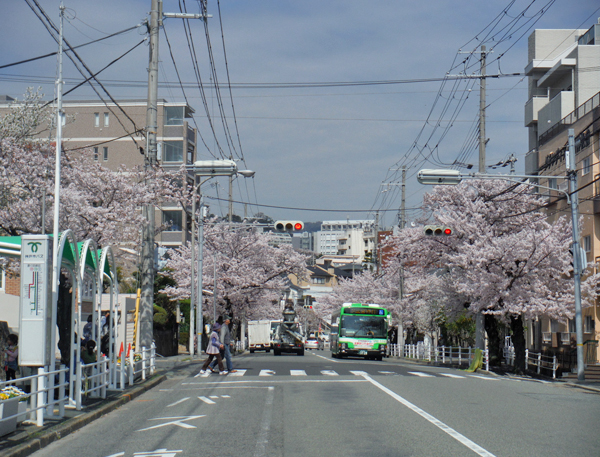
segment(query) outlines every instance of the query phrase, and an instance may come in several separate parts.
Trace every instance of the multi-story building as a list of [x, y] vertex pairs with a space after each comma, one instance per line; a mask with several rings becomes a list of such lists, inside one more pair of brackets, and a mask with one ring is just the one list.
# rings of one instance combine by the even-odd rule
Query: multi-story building
[[[131, 167], [144, 164], [144, 152], [146, 145], [142, 131], [146, 126], [147, 100], [119, 100], [117, 104], [110, 102], [106, 104], [98, 101], [62, 101], [66, 120], [63, 130], [63, 146], [65, 150], [89, 149], [94, 160], [115, 171], [122, 166]], [[158, 160], [165, 169], [177, 169], [183, 164], [192, 164], [196, 159], [196, 129], [191, 126], [191, 120], [194, 110], [184, 103], [170, 103], [163, 99], [157, 101], [157, 124]], [[165, 202], [156, 213], [156, 223], [165, 223], [170, 226], [158, 236], [156, 241], [160, 246], [173, 247], [181, 245], [189, 235], [185, 229], [187, 223], [184, 210], [178, 205]], [[0, 115], [10, 109], [13, 101], [12, 97], [2, 96], [0, 100]], [[39, 136], [48, 138], [47, 131]]]
[[[539, 175], [538, 184], [558, 190], [539, 190], [546, 197], [548, 218], [551, 222], [562, 216], [570, 217], [570, 208], [562, 191], [567, 190], [568, 181], [551, 177], [566, 175], [565, 152], [568, 147], [568, 129], [574, 129], [579, 195], [579, 211], [583, 218], [581, 229], [581, 245], [586, 253], [588, 264], [597, 270], [600, 257], [600, 176], [599, 153], [600, 112], [600, 22], [587, 30], [535, 30], [529, 37], [528, 63], [526, 70], [529, 80], [529, 98], [525, 106], [525, 124], [529, 130], [529, 152], [526, 158], [526, 173]], [[560, 322], [549, 319], [540, 319], [528, 326], [528, 344], [532, 349], [567, 353], [574, 347], [575, 335], [574, 320]], [[598, 301], [592, 307], [583, 309], [584, 341], [597, 341], [600, 336], [600, 307]], [[599, 350], [587, 342], [586, 353], [592, 362], [600, 359]]]
[[344, 221], [324, 221], [321, 226], [321, 231], [315, 233], [315, 249], [317, 253], [324, 255], [342, 255], [351, 256], [359, 262], [363, 261], [366, 254], [373, 251], [375, 242], [374, 227], [374, 221], [368, 220], [348, 220]]

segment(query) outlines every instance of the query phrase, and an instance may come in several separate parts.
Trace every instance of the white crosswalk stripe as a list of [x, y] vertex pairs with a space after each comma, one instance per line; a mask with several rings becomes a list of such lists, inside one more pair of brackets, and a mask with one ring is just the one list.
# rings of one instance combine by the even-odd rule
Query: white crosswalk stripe
[[228, 374], [228, 377], [240, 377], [245, 375], [247, 370], [245, 369], [240, 369]]
[[338, 376], [340, 375], [336, 372], [332, 370], [323, 370], [322, 369], [321, 374], [328, 376]]
[[259, 374], [259, 376], [272, 376], [276, 374], [276, 372], [272, 370], [266, 369], [262, 369]]
[[290, 375], [293, 376], [307, 376], [307, 374], [305, 370], [290, 370]]
[[435, 377], [433, 375], [421, 372], [407, 372], [410, 374], [420, 377]]
[[440, 373], [441, 376], [452, 378], [461, 379], [465, 379], [465, 376], [463, 376], [447, 373]]
[[200, 396], [197, 398], [207, 404], [217, 404], [214, 401], [204, 396]]

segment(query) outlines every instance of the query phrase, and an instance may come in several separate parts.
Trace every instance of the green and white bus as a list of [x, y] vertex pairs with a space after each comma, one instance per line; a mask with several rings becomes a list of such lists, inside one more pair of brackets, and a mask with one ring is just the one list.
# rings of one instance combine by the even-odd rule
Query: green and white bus
[[332, 324], [330, 338], [331, 349], [333, 358], [342, 358], [346, 356], [363, 357], [367, 359], [373, 358], [381, 361], [385, 355], [388, 342], [388, 328], [391, 317], [388, 310], [378, 305], [372, 304], [350, 303], [344, 303], [340, 309], [332, 315]]

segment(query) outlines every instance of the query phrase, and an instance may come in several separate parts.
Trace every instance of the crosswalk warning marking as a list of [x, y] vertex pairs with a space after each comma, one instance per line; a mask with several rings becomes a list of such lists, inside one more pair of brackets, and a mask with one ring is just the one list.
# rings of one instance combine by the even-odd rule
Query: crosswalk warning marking
[[321, 374], [329, 376], [338, 376], [340, 375], [336, 372], [332, 370], [323, 370], [322, 369]]
[[435, 377], [433, 375], [421, 372], [407, 372], [410, 374], [421, 377]]
[[290, 375], [293, 376], [306, 376], [307, 374], [305, 370], [290, 370]]
[[217, 404], [214, 401], [204, 396], [199, 396], [198, 399], [206, 403], [207, 404]]
[[276, 374], [276, 372], [272, 370], [264, 369], [262, 369], [259, 374], [259, 376], [272, 376]]
[[228, 377], [239, 377], [244, 376], [247, 370], [245, 369], [238, 369], [240, 370], [236, 370], [236, 372], [230, 373], [229, 372]]
[[463, 379], [466, 377], [458, 375], [454, 374], [446, 373], [440, 373], [441, 376], [449, 377], [450, 378]]

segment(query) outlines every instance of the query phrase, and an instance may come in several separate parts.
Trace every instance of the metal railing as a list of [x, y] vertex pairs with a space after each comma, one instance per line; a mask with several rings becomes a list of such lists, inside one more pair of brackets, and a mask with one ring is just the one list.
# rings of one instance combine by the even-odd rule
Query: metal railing
[[[392, 344], [388, 346], [388, 355], [393, 356], [426, 361], [444, 364], [457, 365], [461, 366], [464, 365], [468, 366], [473, 362], [476, 352], [476, 348], [466, 347], [430, 346], [419, 344], [405, 344], [402, 351], [400, 346], [396, 344]], [[489, 371], [489, 352], [487, 349], [482, 351], [484, 368]]]
[[[537, 374], [541, 374], [542, 369], [543, 370], [551, 372], [553, 379], [556, 379], [556, 375], [558, 368], [558, 361], [556, 356], [547, 356], [540, 353], [534, 353], [526, 349], [525, 352], [525, 369], [528, 371], [530, 366], [536, 367]], [[509, 346], [504, 348], [504, 358], [507, 364], [514, 366], [515, 362], [515, 353], [514, 346]]]
[[[44, 425], [44, 417], [48, 417], [59, 418], [64, 416], [64, 410], [69, 401], [69, 397], [66, 394], [66, 388], [68, 384], [66, 377], [69, 370], [63, 364], [59, 369], [51, 372], [46, 372], [44, 367], [38, 369], [38, 374], [21, 378], [5, 382], [0, 382], [0, 390], [9, 385], [21, 386], [21, 390], [26, 391], [25, 395], [15, 398], [20, 402], [24, 401], [27, 402], [26, 417], [40, 427]], [[17, 412], [17, 414], [0, 417], [0, 422], [5, 422], [16, 419], [24, 413]], [[50, 390], [50, 380], [55, 378], [58, 375], [58, 383], [54, 383], [54, 388]], [[55, 399], [54, 391], [58, 389], [58, 398]], [[4, 403], [15, 399], [1, 400]], [[58, 414], [55, 414], [55, 407], [58, 406]]]

